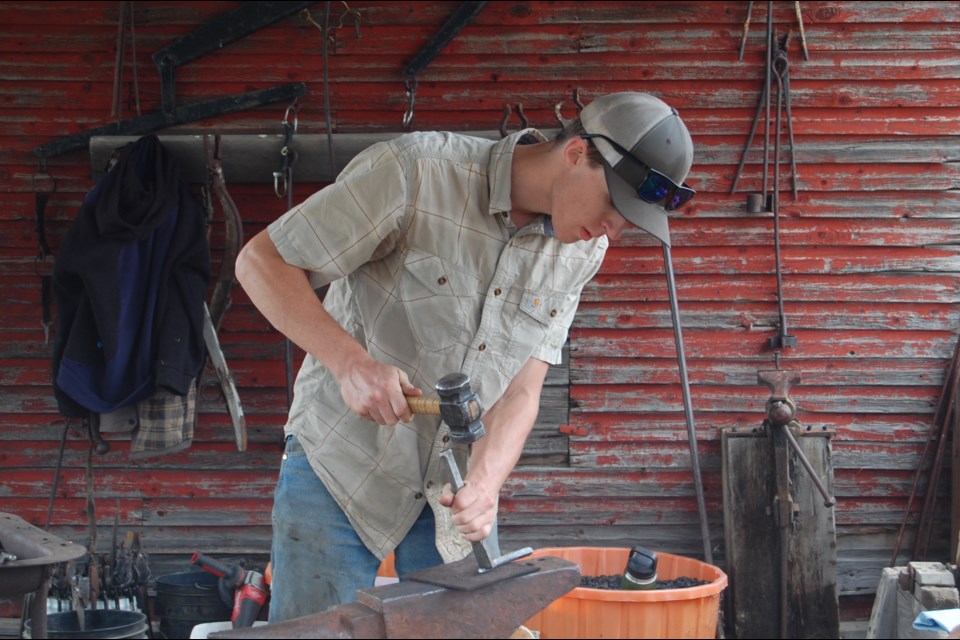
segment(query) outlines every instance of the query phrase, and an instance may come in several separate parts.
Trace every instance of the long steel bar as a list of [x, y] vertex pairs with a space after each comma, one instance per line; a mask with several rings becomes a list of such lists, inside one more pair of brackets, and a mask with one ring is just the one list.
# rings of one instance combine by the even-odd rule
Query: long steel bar
[[713, 563], [712, 553], [705, 501], [698, 454], [696, 434], [685, 356], [670, 247], [667, 243], [662, 243], [672, 321], [674, 332], [678, 364], [685, 414], [698, 509], [705, 562], [709, 564]]
[[767, 6], [767, 44], [765, 66], [765, 131], [762, 187], [764, 208], [768, 208], [768, 187], [769, 177], [768, 173], [769, 159], [770, 121], [771, 80], [773, 48], [773, 1], [768, 1]]

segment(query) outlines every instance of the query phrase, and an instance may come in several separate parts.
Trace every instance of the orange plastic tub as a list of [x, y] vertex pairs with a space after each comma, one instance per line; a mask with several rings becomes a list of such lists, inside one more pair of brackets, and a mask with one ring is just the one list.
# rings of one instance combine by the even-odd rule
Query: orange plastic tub
[[[720, 594], [727, 585], [727, 575], [717, 567], [686, 557], [658, 552], [658, 579], [669, 580], [685, 576], [710, 583], [688, 588], [633, 591], [625, 590], [609, 590], [577, 587], [552, 603], [545, 609], [524, 624], [528, 629], [539, 631], [541, 638], [716, 638]], [[531, 557], [554, 556], [579, 564], [583, 576], [601, 576], [623, 573], [629, 553], [628, 548], [559, 547], [537, 549]]]

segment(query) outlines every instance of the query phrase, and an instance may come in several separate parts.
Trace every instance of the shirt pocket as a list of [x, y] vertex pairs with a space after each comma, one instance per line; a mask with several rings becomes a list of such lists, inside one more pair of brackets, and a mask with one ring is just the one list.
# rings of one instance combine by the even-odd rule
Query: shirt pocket
[[508, 375], [514, 375], [532, 355], [552, 363], [559, 361], [566, 333], [567, 306], [573, 303], [567, 294], [550, 290], [536, 291], [527, 289], [522, 292], [515, 320], [510, 331], [510, 337], [502, 369]]
[[454, 269], [438, 257], [417, 251], [411, 251], [406, 257], [401, 278], [401, 294], [411, 331], [420, 343], [421, 348], [427, 351], [443, 351], [462, 340], [472, 302], [475, 298], [475, 279]]

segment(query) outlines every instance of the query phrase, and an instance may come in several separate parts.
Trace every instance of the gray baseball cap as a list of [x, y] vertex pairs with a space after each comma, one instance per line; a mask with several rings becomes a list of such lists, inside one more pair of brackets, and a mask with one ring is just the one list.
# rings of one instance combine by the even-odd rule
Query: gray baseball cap
[[[628, 221], [651, 234], [669, 246], [670, 242], [668, 216], [663, 202], [649, 202], [642, 199], [640, 193], [645, 180], [650, 176], [650, 169], [670, 179], [674, 185], [683, 185], [693, 161], [693, 145], [689, 132], [676, 111], [661, 100], [649, 94], [634, 92], [623, 92], [605, 95], [594, 100], [583, 108], [580, 115], [585, 137], [591, 140], [604, 158], [604, 172], [613, 204]], [[692, 190], [688, 190], [687, 196], [692, 198]]]

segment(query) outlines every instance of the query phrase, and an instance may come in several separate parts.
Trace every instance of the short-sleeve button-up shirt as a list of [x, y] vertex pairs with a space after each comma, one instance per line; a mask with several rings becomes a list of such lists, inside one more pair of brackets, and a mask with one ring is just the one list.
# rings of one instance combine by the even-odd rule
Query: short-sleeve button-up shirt
[[[545, 140], [536, 130], [524, 130], [497, 141], [449, 133], [412, 133], [376, 144], [356, 156], [333, 184], [321, 190], [268, 226], [269, 234], [285, 261], [307, 271], [315, 288], [330, 283], [324, 307], [374, 358], [405, 370], [413, 384], [430, 393], [439, 379], [452, 371], [467, 374], [484, 407], [492, 407], [528, 358], [557, 364], [585, 283], [598, 271], [607, 247], [607, 237], [565, 245], [549, 235], [545, 216], [518, 230], [510, 220], [511, 166], [515, 144], [524, 133]], [[438, 455], [450, 446], [448, 428], [436, 416], [416, 415], [413, 421], [386, 428], [347, 409], [334, 376], [308, 354], [299, 372], [285, 433], [297, 436], [319, 478], [335, 498], [368, 548], [382, 559], [402, 540], [428, 501], [437, 518], [437, 547], [446, 562], [467, 555], [471, 546], [453, 529], [449, 512], [437, 502], [444, 481]], [[454, 447], [461, 469], [467, 462], [467, 451]]]

